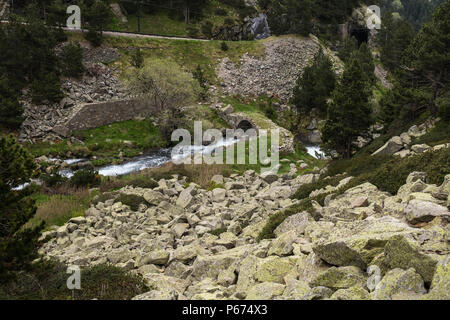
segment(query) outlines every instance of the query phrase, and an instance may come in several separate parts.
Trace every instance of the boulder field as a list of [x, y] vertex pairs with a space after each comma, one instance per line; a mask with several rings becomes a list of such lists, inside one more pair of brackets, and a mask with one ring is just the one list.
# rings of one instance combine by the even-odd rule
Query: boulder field
[[[329, 194], [322, 205], [313, 202], [314, 213], [298, 212], [284, 220], [274, 231], [276, 238], [257, 241], [257, 237], [269, 218], [277, 212], [293, 205], [300, 200], [289, 198], [301, 185], [317, 181], [319, 174], [308, 174], [299, 176], [266, 174], [261, 176], [253, 171], [246, 171], [243, 175], [213, 176], [214, 185], [222, 187], [207, 191], [193, 183], [187, 184], [185, 177], [176, 176], [158, 182], [159, 186], [153, 189], [125, 187], [87, 209], [84, 217], [73, 218], [64, 225], [44, 233], [41, 238], [46, 241], [40, 250], [43, 255], [55, 258], [65, 263], [83, 266], [109, 263], [142, 275], [151, 290], [133, 299], [250, 299], [293, 299], [297, 300], [330, 299], [340, 300], [355, 299], [450, 299], [450, 263], [449, 210], [450, 174], [440, 186], [427, 184], [425, 173], [412, 172], [396, 195], [383, 192], [368, 182], [347, 190], [341, 194]], [[136, 210], [118, 201], [118, 194], [131, 194], [142, 200]]]

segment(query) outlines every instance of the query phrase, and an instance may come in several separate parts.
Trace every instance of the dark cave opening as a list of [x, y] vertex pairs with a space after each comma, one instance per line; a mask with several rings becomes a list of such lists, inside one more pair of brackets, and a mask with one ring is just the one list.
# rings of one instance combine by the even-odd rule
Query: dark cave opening
[[240, 121], [237, 127], [237, 129], [242, 129], [244, 132], [248, 130], [248, 129], [252, 129], [253, 127], [253, 126], [250, 122], [246, 120], [241, 120], [243, 121]]
[[358, 42], [358, 47], [363, 43], [368, 43], [370, 31], [369, 29], [358, 27], [354, 28], [353, 27], [350, 31], [350, 35], [351, 37], [355, 37]]

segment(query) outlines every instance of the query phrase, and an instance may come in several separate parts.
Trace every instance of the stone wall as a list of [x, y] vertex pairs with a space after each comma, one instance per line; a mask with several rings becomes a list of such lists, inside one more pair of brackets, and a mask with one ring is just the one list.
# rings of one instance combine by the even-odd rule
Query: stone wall
[[151, 105], [148, 101], [140, 99], [136, 99], [132, 100], [121, 100], [84, 104], [69, 118], [65, 125], [53, 128], [55, 132], [61, 135], [66, 136], [70, 135], [72, 131], [90, 129], [116, 122], [129, 120], [139, 116], [145, 117], [148, 116], [155, 111], [155, 107]]

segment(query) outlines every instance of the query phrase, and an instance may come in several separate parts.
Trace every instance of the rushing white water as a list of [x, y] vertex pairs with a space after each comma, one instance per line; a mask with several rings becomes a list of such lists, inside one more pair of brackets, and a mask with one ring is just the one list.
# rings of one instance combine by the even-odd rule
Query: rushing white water
[[[100, 175], [107, 176], [114, 176], [125, 175], [133, 172], [137, 172], [149, 168], [158, 167], [168, 162], [180, 160], [188, 156], [200, 153], [203, 154], [212, 154], [217, 149], [221, 147], [226, 147], [234, 144], [239, 140], [233, 139], [222, 139], [216, 143], [205, 146], [200, 146], [196, 145], [179, 147], [164, 149], [158, 151], [147, 155], [143, 155], [121, 164], [113, 165], [108, 165], [97, 168]], [[58, 173], [67, 178], [72, 177], [74, 173], [71, 169], [61, 169]], [[66, 163], [71, 164], [86, 160], [84, 159], [71, 159], [69, 160], [65, 160]]]
[[306, 147], [307, 151], [307, 153], [314, 157], [318, 159], [321, 158], [325, 158], [325, 154], [324, 153], [317, 144], [313, 146], [308, 146]]

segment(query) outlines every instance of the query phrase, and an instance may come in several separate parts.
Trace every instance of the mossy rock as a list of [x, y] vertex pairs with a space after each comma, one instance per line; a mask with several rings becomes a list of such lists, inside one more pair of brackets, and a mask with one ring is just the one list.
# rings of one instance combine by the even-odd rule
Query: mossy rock
[[352, 286], [354, 287], [344, 289], [340, 289], [335, 292], [330, 298], [330, 300], [371, 300], [369, 292], [367, 290], [360, 286]]
[[310, 287], [323, 286], [327, 287], [333, 290], [346, 289], [357, 285], [362, 287], [366, 286], [367, 278], [360, 268], [353, 266], [349, 266], [345, 267], [331, 267], [325, 272], [316, 277], [310, 284]]
[[450, 300], [450, 256], [448, 256], [437, 264], [434, 276], [431, 285], [429, 293], [422, 298], [429, 300]]
[[429, 284], [431, 283], [435, 272], [437, 261], [432, 257], [419, 252], [418, 248], [402, 236], [393, 236], [387, 243], [384, 250], [384, 254], [385, 264], [391, 268], [389, 269], [398, 268], [405, 269], [413, 268], [421, 275], [425, 282]]
[[263, 282], [269, 282], [284, 283], [284, 278], [295, 265], [296, 263], [296, 259], [290, 258], [283, 258], [272, 256], [263, 259], [260, 263], [256, 272], [255, 277], [258, 281]]
[[409, 300], [407, 299], [416, 300], [422, 295], [426, 293], [422, 277], [412, 268], [405, 270], [398, 268], [390, 270], [377, 285], [374, 292], [371, 293], [372, 299], [379, 300], [387, 300], [396, 299]]

